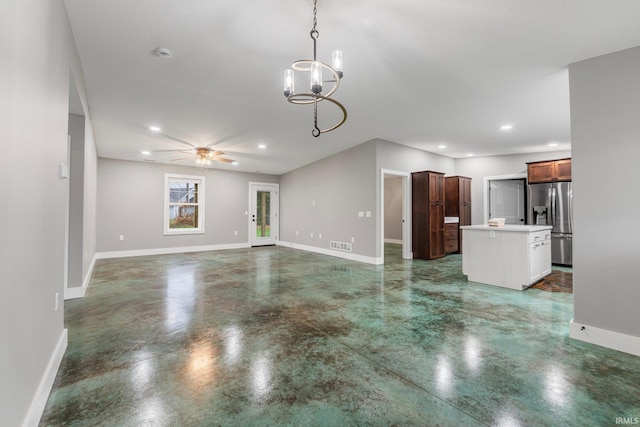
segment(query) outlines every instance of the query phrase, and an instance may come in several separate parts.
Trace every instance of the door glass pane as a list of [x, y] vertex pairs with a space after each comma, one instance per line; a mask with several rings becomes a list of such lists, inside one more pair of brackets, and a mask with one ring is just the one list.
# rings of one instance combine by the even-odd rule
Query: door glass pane
[[489, 219], [494, 218], [505, 218], [507, 224], [524, 224], [525, 208], [524, 210], [525, 199], [524, 180], [518, 179], [512, 180], [497, 180], [489, 182], [489, 207], [490, 205]]
[[256, 237], [271, 237], [270, 222], [270, 191], [257, 191], [257, 201], [256, 205], [257, 207], [256, 230]]

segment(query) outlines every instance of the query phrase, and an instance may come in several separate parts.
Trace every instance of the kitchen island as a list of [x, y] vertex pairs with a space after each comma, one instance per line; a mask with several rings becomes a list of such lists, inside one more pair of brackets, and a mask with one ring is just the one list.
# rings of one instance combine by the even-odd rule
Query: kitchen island
[[486, 225], [461, 226], [462, 236], [462, 273], [468, 276], [468, 280], [518, 290], [522, 290], [537, 282], [551, 272], [551, 226], [523, 225], [507, 225], [500, 227], [494, 227]]

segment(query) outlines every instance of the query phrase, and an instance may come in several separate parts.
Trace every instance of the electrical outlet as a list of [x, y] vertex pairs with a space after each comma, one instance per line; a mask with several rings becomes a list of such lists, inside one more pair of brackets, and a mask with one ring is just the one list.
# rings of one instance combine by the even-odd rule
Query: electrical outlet
[[236, 235], [238, 235], [238, 231], [236, 230], [234, 231], [234, 235], [238, 236]]
[[57, 292], [56, 291], [55, 296], [54, 311], [58, 311], [59, 305], [59, 293]]
[[310, 237], [313, 238], [314, 237], [314, 233], [310, 233]]
[[320, 239], [322, 239], [322, 235], [320, 232], [318, 235], [319, 240]]
[[355, 237], [352, 237], [351, 240], [352, 243], [355, 243]]
[[122, 241], [125, 239], [124, 234], [122, 234], [119, 236], [119, 240]]
[[299, 232], [297, 231], [295, 233], [297, 237], [299, 234]]
[[365, 213], [364, 215], [364, 211], [358, 211], [358, 217], [362, 218], [363, 216], [364, 218]]
[[366, 217], [369, 218], [371, 217], [371, 211], [366, 211]]

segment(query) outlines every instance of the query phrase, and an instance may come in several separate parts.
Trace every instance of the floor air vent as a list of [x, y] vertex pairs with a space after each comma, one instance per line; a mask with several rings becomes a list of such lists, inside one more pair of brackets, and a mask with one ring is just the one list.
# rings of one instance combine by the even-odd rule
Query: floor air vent
[[349, 252], [353, 251], [352, 250], [352, 244], [350, 243], [344, 242], [330, 241], [330, 247], [331, 249]]

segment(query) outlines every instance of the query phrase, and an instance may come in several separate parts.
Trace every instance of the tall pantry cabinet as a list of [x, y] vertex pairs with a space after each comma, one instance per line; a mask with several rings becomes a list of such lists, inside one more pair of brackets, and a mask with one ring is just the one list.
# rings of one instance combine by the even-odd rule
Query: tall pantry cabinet
[[[471, 178], [460, 176], [445, 177], [445, 196], [446, 200], [445, 209], [445, 216], [450, 217], [458, 217], [459, 221], [458, 226], [471, 225]], [[459, 238], [458, 249], [462, 250], [462, 232], [458, 233]]]
[[412, 236], [413, 258], [425, 259], [429, 260], [445, 256], [444, 245], [445, 188], [444, 173], [430, 171], [412, 172]]

